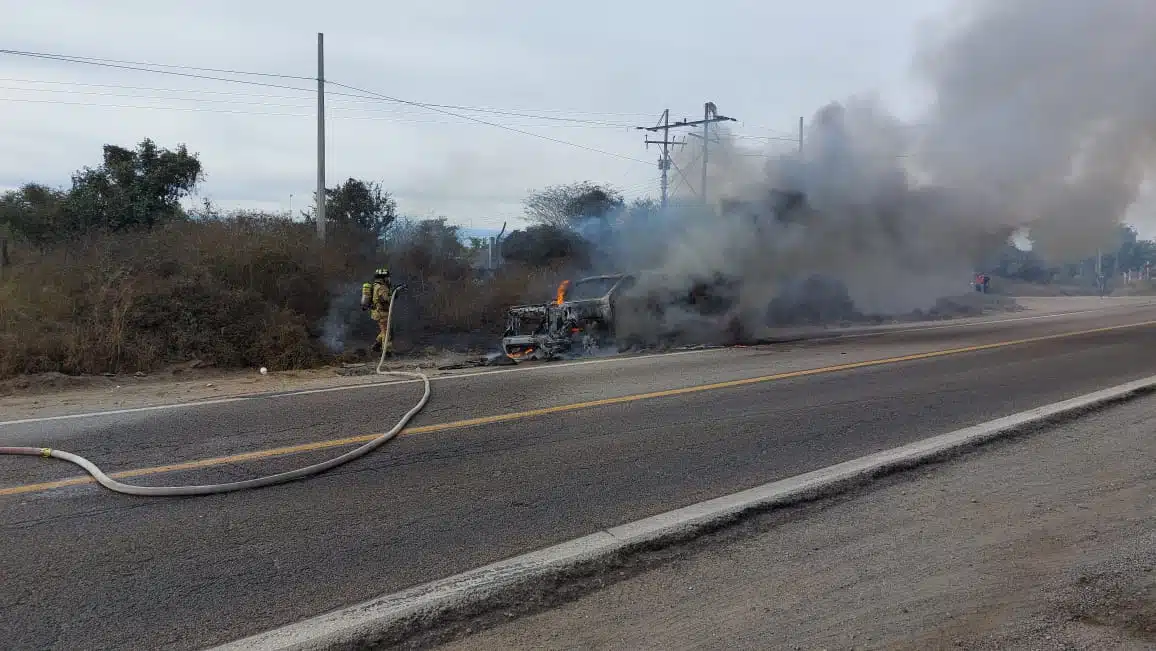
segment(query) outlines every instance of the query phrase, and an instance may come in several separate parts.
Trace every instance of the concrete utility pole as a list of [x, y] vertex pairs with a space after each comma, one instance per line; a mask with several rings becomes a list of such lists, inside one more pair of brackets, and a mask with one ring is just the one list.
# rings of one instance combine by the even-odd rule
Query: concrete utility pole
[[662, 140], [643, 139], [645, 145], [655, 144], [662, 145], [662, 154], [658, 162], [658, 166], [661, 174], [660, 178], [661, 184], [661, 205], [664, 209], [668, 203], [669, 181], [668, 171], [671, 167], [670, 150], [670, 145], [684, 145], [686, 141], [673, 141], [668, 137], [671, 126], [669, 118], [670, 110], [665, 109], [657, 126], [653, 127], [635, 127], [652, 132], [661, 131], [663, 135]]
[[326, 238], [326, 217], [325, 204], [326, 200], [325, 169], [325, 110], [324, 51], [324, 42], [323, 33], [318, 33], [317, 38], [318, 60], [318, 88], [317, 99], [318, 103], [317, 126], [317, 183], [315, 216], [317, 221], [317, 234], [320, 241], [324, 242]]
[[800, 116], [799, 120], [798, 143], [798, 150], [801, 155], [803, 150], [804, 132], [804, 117]]
[[669, 123], [669, 108], [664, 112], [661, 125], [653, 127], [636, 127], [640, 129], [652, 132], [662, 131], [664, 135], [663, 140], [659, 141], [646, 140], [646, 144], [662, 144], [664, 148], [663, 157], [660, 161], [660, 168], [662, 172], [663, 194], [663, 204], [665, 207], [668, 184], [667, 172], [670, 166], [669, 145], [685, 145], [685, 141], [671, 141], [668, 136], [670, 129], [699, 126], [703, 126], [703, 166], [701, 192], [704, 205], [707, 201], [707, 170], [709, 139], [708, 134], [708, 126], [713, 123], [736, 120], [732, 118], [718, 115], [716, 105], [711, 102], [706, 102], [704, 109], [704, 119], [697, 121], [682, 120], [675, 123]]

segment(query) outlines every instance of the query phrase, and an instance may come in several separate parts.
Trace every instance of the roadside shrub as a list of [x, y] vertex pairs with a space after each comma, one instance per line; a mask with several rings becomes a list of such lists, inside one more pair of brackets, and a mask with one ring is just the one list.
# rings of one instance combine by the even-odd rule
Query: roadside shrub
[[21, 255], [0, 281], [0, 372], [2, 376], [50, 371], [69, 373], [131, 372], [194, 359], [222, 366], [267, 366], [274, 369], [299, 367], [319, 363], [327, 353], [318, 345], [312, 325], [325, 314], [329, 299], [328, 286], [350, 277], [366, 264], [338, 239], [323, 249], [305, 225], [271, 217], [245, 217], [234, 219], [174, 222], [149, 231], [96, 235], [40, 255]]

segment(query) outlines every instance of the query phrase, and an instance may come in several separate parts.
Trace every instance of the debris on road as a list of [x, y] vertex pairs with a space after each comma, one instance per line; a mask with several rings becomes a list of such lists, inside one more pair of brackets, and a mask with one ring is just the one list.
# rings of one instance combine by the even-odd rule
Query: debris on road
[[495, 352], [480, 358], [471, 359], [461, 362], [451, 363], [437, 366], [437, 370], [458, 370], [472, 368], [496, 366], [511, 366], [516, 365], [516, 361], [503, 353], [499, 352]]

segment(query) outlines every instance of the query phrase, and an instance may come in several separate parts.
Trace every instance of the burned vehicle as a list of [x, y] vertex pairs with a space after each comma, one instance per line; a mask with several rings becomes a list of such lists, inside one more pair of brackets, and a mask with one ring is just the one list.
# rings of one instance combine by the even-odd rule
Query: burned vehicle
[[554, 300], [545, 304], [515, 306], [509, 309], [502, 347], [505, 354], [514, 360], [546, 360], [564, 356], [588, 355], [607, 350], [621, 351], [634, 347], [654, 346], [680, 341], [703, 343], [735, 341], [743, 337], [740, 322], [734, 311], [737, 300], [737, 281], [720, 277], [694, 282], [689, 290], [669, 289], [686, 285], [672, 282], [653, 273], [635, 274], [622, 273], [586, 277], [572, 283], [568, 279], [559, 285]]
[[634, 277], [624, 274], [612, 274], [584, 278], [576, 282], [564, 281], [558, 287], [555, 299], [546, 304], [514, 306], [509, 309], [502, 347], [506, 355], [516, 360], [527, 359], [543, 360], [580, 351], [591, 353], [601, 345], [605, 345], [614, 331], [615, 310], [624, 290], [633, 286]]

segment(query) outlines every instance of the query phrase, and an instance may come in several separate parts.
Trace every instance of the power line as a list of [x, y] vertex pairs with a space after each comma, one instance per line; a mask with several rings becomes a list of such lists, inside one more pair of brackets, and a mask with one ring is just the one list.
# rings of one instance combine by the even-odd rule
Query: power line
[[[738, 122], [733, 118], [718, 114], [716, 105], [712, 102], [705, 102], [704, 107], [704, 116], [702, 120], [691, 121], [684, 119], [673, 124], [669, 123], [669, 111], [665, 112], [660, 124], [653, 127], [635, 127], [650, 132], [663, 131], [664, 157], [669, 159], [666, 147], [670, 145], [667, 133], [673, 128], [702, 126], [701, 138], [703, 142], [702, 154], [701, 197], [705, 204], [707, 197], [708, 168], [707, 164], [709, 153], [709, 138], [708, 130], [710, 125], [722, 122]], [[668, 163], [664, 159], [663, 168]]]
[[[206, 100], [196, 97], [169, 97], [150, 95], [115, 93], [66, 89], [27, 88], [8, 86], [0, 86], [0, 90], [8, 90], [33, 93], [47, 93], [94, 96], [99, 97], [119, 97], [132, 99], [201, 102]], [[502, 114], [562, 123], [557, 126], [615, 129], [629, 128], [627, 125], [594, 120], [588, 120], [503, 112]], [[306, 99], [302, 97], [281, 95], [261, 95], [257, 94], [237, 95], [221, 91], [208, 91], [154, 88], [100, 84], [84, 84], [85, 86], [106, 87], [127, 90], [149, 90], [178, 93], [191, 92], [207, 92], [213, 94], [245, 98], [292, 99]], [[247, 105], [256, 105], [283, 108], [311, 109], [311, 107], [298, 104], [276, 104], [265, 102], [252, 102], [233, 99], [214, 99], [209, 101]], [[382, 105], [381, 100], [376, 98], [363, 98], [355, 101], [345, 100], [352, 103]], [[338, 93], [339, 97], [361, 97], [345, 93]], [[354, 107], [338, 107], [343, 109], [358, 110]], [[389, 110], [382, 107], [375, 110]]]
[[[62, 100], [47, 100], [20, 98], [5, 98], [0, 98], [0, 102], [42, 104], [100, 108], [136, 109], [147, 110], [166, 110], [186, 112], [197, 112], [277, 117], [316, 117], [312, 114], [296, 113], [279, 113], [235, 110], [219, 109], [214, 109], [198, 107], [162, 106], [151, 106], [116, 104], [101, 104], [89, 102], [73, 102]], [[389, 118], [378, 118], [384, 120]]]
[[[129, 66], [129, 69], [160, 74], [174, 74], [163, 70], [154, 70], [150, 68], [166, 68], [230, 74], [281, 78], [315, 82], [317, 77], [287, 75], [283, 74], [166, 64], [151, 63], [113, 59], [11, 50], [0, 50], [0, 54], [6, 54], [101, 66], [115, 64], [108, 67], [118, 67]], [[527, 109], [516, 109], [434, 104], [429, 105], [445, 108], [481, 112], [564, 113], [580, 115], [626, 116], [640, 116], [648, 114], [639, 112], [590, 111], [555, 108]], [[46, 84], [63, 84], [110, 87], [133, 89], [137, 87], [52, 80], [34, 80], [10, 78], [3, 78], [2, 81], [11, 81]], [[311, 93], [314, 89], [294, 88], [290, 89]], [[142, 90], [174, 90], [172, 89], [138, 88]], [[214, 77], [192, 76], [196, 78], [218, 79]], [[223, 81], [246, 82], [227, 79]]]
[[512, 111], [468, 106], [413, 102], [413, 105], [425, 108], [435, 108], [518, 117], [523, 117], [546, 120], [581, 123], [589, 123], [620, 128], [632, 128], [630, 124], [575, 118], [571, 118], [536, 115]]
[[[675, 186], [674, 191], [677, 191], [684, 183], [696, 199], [698, 194], [686, 175], [673, 159], [671, 159], [670, 163], [678, 173], [681, 181]], [[701, 157], [702, 151], [697, 151], [688, 163], [688, 166], [696, 164]]]
[[647, 179], [647, 180], [638, 182], [621, 188], [622, 194], [654, 189], [654, 179]]
[[588, 151], [643, 164], [650, 165], [648, 162], [621, 154], [607, 151], [531, 132], [470, 116], [452, 112], [437, 106], [402, 99], [336, 82], [327, 82], [333, 85], [350, 90], [375, 96], [387, 101], [424, 108], [437, 112], [501, 129]]
[[798, 137], [790, 132], [781, 129], [767, 126], [749, 124], [742, 122], [740, 126], [767, 131], [774, 133], [781, 134], [784, 136], [793, 136], [789, 139], [794, 140]]
[[[212, 108], [202, 107], [100, 103], [77, 101], [69, 101], [61, 99], [41, 99], [1, 97], [0, 102], [59, 105], [92, 108], [105, 108], [173, 111], [278, 117], [317, 117], [312, 113], [300, 113], [236, 110], [225, 108]], [[425, 120], [406, 117], [394, 117], [367, 115], [353, 115], [337, 114], [328, 117], [339, 120], [356, 120], [383, 121], [402, 124], [430, 124], [469, 126], [472, 124], [445, 120]], [[523, 128], [548, 128], [553, 129], [566, 128], [589, 129], [607, 128], [597, 125], [575, 124], [548, 125], [534, 124], [508, 125]], [[283, 105], [256, 103], [261, 106], [304, 109], [312, 108], [296, 105]], [[338, 110], [356, 110], [342, 107]], [[151, 98], [137, 96], [142, 100]]]
[[[110, 60], [101, 60], [54, 54], [4, 49], [0, 49], [0, 54], [5, 54], [65, 62], [168, 75], [298, 91], [312, 93], [312, 90], [280, 84], [212, 76], [174, 70], [159, 69], [140, 64], [117, 63]], [[437, 105], [401, 99], [350, 85], [328, 81], [325, 83], [363, 94], [359, 97], [368, 96], [395, 103], [423, 108], [473, 122], [588, 151], [643, 164], [649, 165], [648, 162], [621, 154], [607, 151], [551, 137], [448, 110], [448, 105]], [[229, 74], [243, 74], [242, 71], [229, 71]], [[468, 110], [464, 107], [457, 110]]]
[[[249, 93], [239, 94], [235, 92], [194, 88], [179, 89], [175, 88], [163, 88], [117, 84], [84, 83], [80, 82], [45, 80], [34, 80], [14, 78], [0, 78], [1, 82], [10, 82], [49, 85], [59, 85], [126, 90], [136, 90], [156, 92], [187, 93], [191, 92], [200, 94], [219, 95], [253, 98], [282, 99], [307, 99], [303, 96], [293, 95], [276, 95], [256, 93]], [[31, 92], [77, 93], [84, 93], [70, 89], [57, 90], [44, 88], [10, 88], [10, 89]], [[303, 89], [293, 88], [305, 92], [314, 93], [314, 89]], [[371, 98], [364, 98], [365, 103], [378, 101]], [[352, 97], [357, 97], [350, 94], [343, 94]]]
[[798, 143], [798, 136], [794, 137], [762, 136], [735, 134], [729, 134], [729, 137], [737, 139], [747, 139], [773, 141], [785, 141], [793, 143]]
[[[76, 63], [142, 72], [173, 75], [190, 78], [292, 90], [304, 93], [314, 93], [313, 89], [188, 73], [143, 67], [154, 64], [114, 63], [110, 60], [8, 50], [0, 50], [0, 54], [8, 54], [63, 62]], [[414, 102], [424, 108], [434, 107], [445, 109], [553, 121], [598, 124], [610, 127], [631, 128], [629, 124], [594, 119], [540, 115], [527, 110], [515, 110], [448, 104]], [[280, 78], [315, 81], [315, 78], [208, 68], [196, 68], [184, 66], [165, 66], [167, 67], [214, 71], [230, 74], [262, 75]], [[566, 112], [593, 115], [633, 115], [626, 114], [568, 111], [561, 109], [548, 109], [537, 112]], [[329, 95], [362, 99], [375, 99], [352, 94], [328, 92]], [[57, 84], [76, 83], [70, 82], [27, 80], [13, 80], [34, 83]], [[125, 86], [120, 88], [177, 92], [185, 92], [173, 89], [154, 89]], [[110, 87], [121, 87], [115, 85], [77, 84]], [[195, 92], [215, 92], [199, 90]]]
[[71, 60], [78, 62], [96, 64], [111, 64], [198, 71], [275, 78], [292, 79], [306, 81], [315, 81], [314, 77], [237, 70], [144, 62], [105, 58], [10, 50], [0, 50], [1, 53], [40, 58], [55, 58]]
[[[85, 64], [94, 66], [170, 75], [183, 77], [225, 82], [306, 92], [313, 92], [310, 89], [271, 83], [205, 75], [183, 72], [122, 64], [104, 62], [68, 56], [0, 49], [0, 54], [5, 54], [63, 62]], [[238, 71], [234, 74], [246, 74]], [[264, 74], [262, 73], [247, 73], [251, 74]]]
[[[0, 90], [7, 90], [28, 93], [38, 93], [63, 94], [73, 96], [110, 97], [143, 100], [155, 100], [185, 102], [206, 102], [285, 108], [310, 109], [310, 106], [298, 104], [288, 104], [272, 103], [265, 101], [245, 101], [251, 98], [256, 99], [262, 96], [232, 96], [238, 99], [208, 99], [196, 97], [171, 97], [152, 95], [76, 90], [36, 89], [6, 86], [0, 86]], [[294, 99], [301, 100], [305, 97], [275, 96], [263, 96], [269, 99]], [[59, 98], [36, 100], [43, 102], [64, 101]]]

